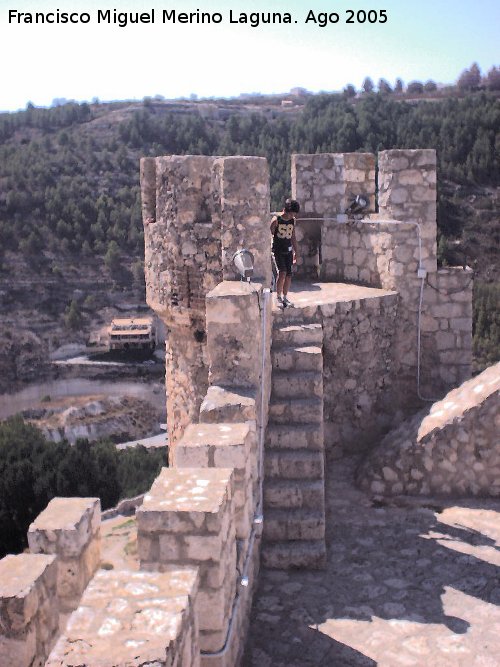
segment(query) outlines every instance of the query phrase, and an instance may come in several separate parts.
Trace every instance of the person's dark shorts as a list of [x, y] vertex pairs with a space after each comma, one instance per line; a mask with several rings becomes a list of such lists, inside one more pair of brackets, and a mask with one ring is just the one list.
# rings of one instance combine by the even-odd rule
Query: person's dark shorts
[[293, 253], [289, 252], [281, 253], [275, 252], [274, 255], [276, 262], [277, 267], [280, 272], [285, 271], [287, 276], [291, 276], [292, 274]]

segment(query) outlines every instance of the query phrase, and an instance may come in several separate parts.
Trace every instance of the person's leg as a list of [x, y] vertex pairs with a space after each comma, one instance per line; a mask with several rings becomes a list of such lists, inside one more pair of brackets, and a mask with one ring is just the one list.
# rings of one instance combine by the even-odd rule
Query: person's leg
[[286, 275], [284, 280], [283, 289], [283, 295], [286, 297], [288, 293], [291, 284], [292, 276], [290, 275]]
[[293, 257], [291, 251], [286, 257], [286, 276], [284, 282], [283, 289], [284, 305], [293, 305], [287, 300], [287, 295], [291, 284], [292, 276], [292, 265]]
[[287, 278], [285, 270], [280, 270], [279, 272], [276, 289], [278, 297], [282, 297], [284, 292], [284, 286], [286, 283], [286, 278]]

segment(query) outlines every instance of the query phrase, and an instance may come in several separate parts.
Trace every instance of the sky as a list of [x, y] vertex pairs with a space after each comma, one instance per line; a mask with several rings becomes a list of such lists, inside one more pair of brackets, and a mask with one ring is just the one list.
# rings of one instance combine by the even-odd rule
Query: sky
[[[312, 92], [342, 90], [349, 82], [359, 89], [365, 77], [369, 75], [376, 84], [381, 77], [393, 84], [398, 77], [405, 82], [434, 80], [439, 83], [454, 83], [463, 70], [476, 61], [483, 73], [500, 64], [500, 0], [353, 0], [290, 0], [286, 1], [240, 0], [165, 0], [164, 4], [149, 0], [123, 0], [114, 3], [106, 0], [0, 0], [0, 111], [23, 109], [29, 101], [36, 106], [49, 106], [57, 97], [80, 101], [138, 99], [160, 95], [168, 99], [180, 97], [232, 97], [247, 93], [284, 93], [295, 87], [302, 87]], [[150, 18], [155, 9], [154, 23], [129, 24], [123, 28], [114, 22], [98, 21], [98, 12], [144, 13]], [[218, 23], [186, 23], [163, 21], [163, 13], [173, 11], [178, 15], [183, 12], [206, 12], [222, 20]], [[46, 14], [57, 10], [89, 18], [89, 23], [35, 23], [35, 12]], [[250, 27], [251, 12], [264, 15], [280, 13], [284, 22]], [[369, 13], [374, 22], [347, 22], [350, 15], [361, 20]], [[331, 22], [321, 28], [321, 13], [332, 13]], [[238, 21], [241, 13], [249, 19], [246, 24]], [[293, 23], [284, 23], [288, 12]], [[30, 13], [34, 22], [23, 22]]]

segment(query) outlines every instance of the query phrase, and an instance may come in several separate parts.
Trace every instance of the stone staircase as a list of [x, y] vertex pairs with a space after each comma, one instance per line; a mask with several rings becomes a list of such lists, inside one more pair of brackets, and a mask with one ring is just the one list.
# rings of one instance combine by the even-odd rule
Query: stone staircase
[[263, 564], [267, 567], [285, 569], [296, 567], [322, 568], [326, 560], [325, 540], [323, 413], [323, 388], [322, 325], [313, 317], [306, 318], [299, 309], [279, 314], [274, 318], [272, 352], [272, 389], [265, 448], [264, 479], [264, 526], [262, 552]]

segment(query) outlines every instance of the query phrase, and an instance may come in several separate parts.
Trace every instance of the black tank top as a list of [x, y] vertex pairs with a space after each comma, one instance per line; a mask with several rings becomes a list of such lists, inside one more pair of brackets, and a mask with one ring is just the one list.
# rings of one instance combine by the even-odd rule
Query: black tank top
[[284, 253], [292, 250], [292, 238], [295, 221], [295, 217], [288, 220], [283, 219], [281, 216], [277, 216], [277, 221], [278, 223], [273, 235], [273, 247], [272, 245], [273, 252]]

